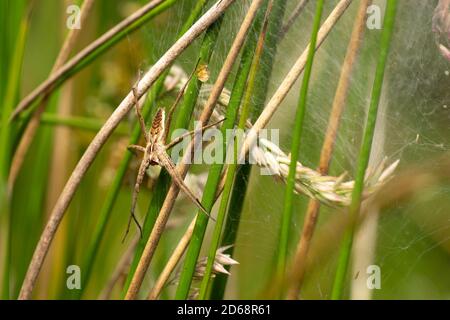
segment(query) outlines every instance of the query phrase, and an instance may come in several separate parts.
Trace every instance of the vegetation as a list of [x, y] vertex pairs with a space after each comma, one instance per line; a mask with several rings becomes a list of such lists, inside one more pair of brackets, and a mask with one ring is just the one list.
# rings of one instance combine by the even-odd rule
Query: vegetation
[[[79, 0], [69, 7], [67, 2], [7, 0], [0, 4], [0, 102], [0, 285], [2, 299], [395, 299], [448, 299], [450, 292], [449, 191], [450, 173], [449, 42], [450, 29], [448, 1], [393, 0], [382, 1], [356, 0], [242, 0], [128, 0], [112, 5], [107, 1]], [[129, 149], [128, 145], [146, 145], [136, 113], [140, 111], [149, 129], [159, 107], [166, 109], [169, 142], [188, 130], [195, 130], [167, 152], [177, 166], [168, 173], [150, 161], [141, 184], [135, 212], [143, 234], [132, 224], [128, 238], [123, 242], [142, 155]], [[178, 173], [201, 204], [195, 204], [171, 177]], [[198, 124], [218, 123], [200, 145]], [[185, 161], [195, 152], [193, 163]], [[159, 135], [154, 126], [151, 137]]]

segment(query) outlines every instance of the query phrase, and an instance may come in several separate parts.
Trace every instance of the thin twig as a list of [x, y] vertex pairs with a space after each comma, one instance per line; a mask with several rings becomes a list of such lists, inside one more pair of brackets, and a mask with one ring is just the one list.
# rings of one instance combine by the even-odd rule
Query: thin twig
[[[147, 300], [156, 300], [167, 282], [171, 274], [181, 259], [191, 239], [194, 229], [197, 217], [197, 214], [192, 220], [188, 228], [185, 232], [171, 256], [164, 269], [157, 280], [155, 285], [148, 295]], [[256, 69], [259, 64], [259, 58], [263, 49], [264, 45], [264, 41], [267, 29], [268, 14], [271, 10], [274, 1], [270, 1], [270, 9], [266, 12], [262, 31], [259, 37], [255, 54], [255, 61], [257, 58], [258, 62], [253, 62], [252, 68]], [[218, 248], [214, 248], [214, 256], [217, 249]], [[250, 99], [251, 95], [249, 95], [247, 100]], [[221, 94], [224, 94], [225, 89]], [[214, 111], [218, 114], [217, 110]]]
[[[376, 125], [386, 67], [392, 38], [394, 31], [395, 20], [398, 4], [397, 0], [387, 1], [383, 26], [380, 42], [380, 47], [377, 60], [370, 101], [363, 135], [355, 173], [355, 184], [352, 193], [352, 200], [348, 212], [350, 220], [355, 220], [359, 216], [362, 199], [362, 195], [364, 188], [364, 180], [369, 162]], [[342, 299], [344, 288], [344, 284], [348, 269], [353, 242], [353, 238], [356, 228], [356, 224], [350, 224], [347, 228], [339, 250], [338, 261], [331, 296], [332, 300]]]
[[[302, 72], [306, 64], [309, 47], [309, 44], [284, 79], [258, 118], [249, 132], [245, 140], [241, 151], [240, 160], [244, 158], [248, 151], [250, 146], [254, 143], [258, 132], [266, 126], [298, 78]], [[327, 19], [322, 25], [319, 31], [317, 40], [316, 49], [319, 48], [339, 19], [351, 3], [353, 0], [341, 0], [330, 14]]]
[[[302, 134], [307, 107], [307, 101], [309, 85], [311, 77], [313, 64], [315, 55], [315, 46], [322, 16], [324, 0], [317, 0], [311, 35], [309, 49], [304, 73], [301, 84], [297, 108], [294, 120], [294, 126], [292, 130], [292, 141], [290, 151], [290, 157], [288, 167], [288, 173], [285, 180], [286, 184], [283, 209], [280, 223], [281, 227], [279, 231], [279, 239], [275, 269], [276, 274], [282, 278], [285, 276], [288, 251], [289, 237], [294, 204], [294, 194], [297, 170], [297, 163], [299, 156], [300, 145], [302, 141]], [[280, 289], [278, 296], [283, 295]]]
[[[160, 211], [149, 238], [147, 242], [136, 270], [127, 292], [125, 299], [135, 299], [137, 295], [147, 270], [152, 259], [160, 238], [163, 232], [179, 191], [177, 183], [172, 183]], [[227, 79], [246, 37], [247, 33], [251, 26], [257, 10], [261, 4], [263, 0], [253, 0], [253, 1], [242, 23], [239, 31], [234, 40], [229, 52], [208, 99], [208, 100], [200, 116], [198, 126], [201, 127], [207, 123], [213, 111], [217, 101], [225, 85]], [[185, 176], [190, 165], [190, 159], [198, 144], [196, 135], [195, 135], [188, 147], [181, 162], [177, 165], [177, 169], [181, 177]]]
[[[111, 134], [133, 106], [133, 93], [130, 91], [103, 126], [94, 138], [88, 147], [72, 173], [52, 212], [49, 220], [42, 234], [34, 253], [19, 295], [19, 299], [30, 299], [38, 275], [41, 268], [49, 247], [53, 239], [59, 224], [82, 179], [98, 153]], [[219, 0], [216, 4], [211, 7], [147, 72], [137, 86], [137, 94], [141, 97], [153, 84], [163, 72], [193, 41], [215, 21], [220, 17], [223, 13], [235, 0]]]
[[297, 18], [303, 10], [306, 5], [308, 1], [309, 0], [300, 0], [296, 7], [294, 9], [287, 22], [283, 25], [281, 30], [280, 33], [280, 39], [284, 38], [284, 37], [288, 31], [294, 23]]
[[[271, 118], [287, 95], [289, 91], [295, 83], [305, 67], [309, 46], [309, 44], [305, 49], [273, 95], [247, 135], [242, 146], [239, 160], [240, 162], [244, 159], [250, 148], [254, 143], [258, 133], [262, 129], [268, 124]], [[352, 0], [341, 0], [330, 14], [319, 30], [316, 46], [316, 50], [320, 47], [332, 29], [348, 7], [351, 4]], [[220, 194], [223, 189], [226, 173], [225, 169], [217, 193]]]
[[154, 0], [143, 7], [131, 15], [109, 30], [104, 34], [85, 48], [56, 71], [47, 79], [21, 101], [14, 111], [11, 117], [13, 119], [20, 113], [30, 107], [33, 102], [45, 93], [49, 93], [54, 85], [65, 75], [65, 73], [75, 66], [81, 61], [94, 51], [141, 18], [150, 11], [162, 3], [167, 0]]
[[[13, 158], [8, 179], [8, 190], [12, 191], [17, 177], [26, 155], [32, 142], [40, 123], [40, 121], [42, 114], [45, 110], [50, 94], [45, 94], [36, 111], [27, 125], [21, 138]], [[82, 29], [71, 29], [68, 34], [59, 53], [55, 63], [52, 68], [50, 76], [54, 74], [63, 64], [68, 58], [73, 49], [81, 30]], [[80, 10], [80, 24], [83, 25], [87, 18], [94, 2], [93, 0], [86, 0], [83, 4]]]
[[[236, 170], [238, 166], [237, 162], [238, 148], [235, 136], [234, 139], [234, 163], [230, 164], [225, 183], [223, 196], [222, 196], [212, 237], [210, 243], [209, 252], [206, 259], [207, 259], [203, 278], [201, 282], [198, 296], [198, 300], [205, 300], [209, 292], [211, 280], [214, 276], [214, 265], [216, 258], [216, 252], [220, 245], [221, 235], [232, 190], [235, 179]], [[265, 43], [269, 20], [273, 7], [273, 0], [270, 0], [267, 5], [258, 39], [247, 78], [247, 83], [241, 106], [239, 123], [238, 124], [238, 130], [243, 130], [248, 122], [256, 80]], [[207, 232], [205, 227], [204, 232]], [[201, 245], [198, 250], [200, 251]]]
[[[42, 115], [40, 120], [42, 125], [66, 128], [69, 129], [82, 130], [88, 132], [93, 132], [95, 133], [99, 131], [103, 124], [102, 119], [96, 118], [92, 118], [80, 116], [62, 115], [46, 112], [45, 111]], [[129, 129], [127, 125], [123, 124], [118, 127], [113, 134], [122, 135], [129, 135]]]
[[148, 296], [147, 300], [156, 300], [159, 296], [162, 290], [166, 284], [169, 278], [173, 271], [176, 267], [178, 263], [181, 259], [191, 239], [192, 235], [194, 229], [197, 215], [192, 220], [190, 224], [172, 254], [163, 270], [159, 276], [154, 286], [151, 290]]
[[[338, 129], [348, 93], [351, 77], [351, 73], [361, 44], [361, 40], [365, 29], [365, 23], [366, 9], [372, 0], [362, 0], [359, 7], [345, 58], [343, 64], [329, 119], [328, 126], [321, 152], [318, 171], [323, 175], [327, 175], [333, 151]], [[289, 283], [291, 284], [287, 296], [288, 299], [296, 299], [301, 285], [305, 270], [305, 263], [311, 241], [315, 228], [319, 213], [320, 202], [315, 199], [311, 199], [308, 206], [303, 228], [294, 259]]]

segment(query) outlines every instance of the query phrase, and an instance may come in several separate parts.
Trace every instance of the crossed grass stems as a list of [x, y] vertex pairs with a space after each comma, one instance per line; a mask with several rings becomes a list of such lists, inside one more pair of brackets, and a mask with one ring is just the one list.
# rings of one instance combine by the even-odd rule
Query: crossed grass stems
[[[303, 194], [321, 203], [337, 210], [348, 206], [351, 200], [351, 193], [353, 189], [354, 181], [346, 179], [346, 172], [338, 176], [331, 176], [325, 175], [313, 169], [304, 166], [297, 161], [297, 171], [294, 191], [298, 194]], [[259, 167], [267, 169], [276, 180], [285, 181], [287, 176], [290, 156], [283, 152], [278, 146], [266, 139], [259, 137], [256, 144], [249, 150]], [[375, 167], [369, 168], [365, 180], [364, 200], [368, 198], [374, 194], [391, 179], [398, 165], [399, 159], [387, 165], [387, 158], [385, 158]], [[184, 91], [192, 76], [188, 76], [182, 69], [175, 65], [170, 71], [175, 73], [176, 83], [170, 85], [177, 88], [178, 92], [175, 104]], [[229, 102], [230, 93], [225, 87], [220, 96], [220, 101], [211, 118], [214, 123], [208, 126], [214, 126], [224, 120], [217, 120], [224, 117], [225, 110]], [[159, 295], [161, 288], [178, 283], [180, 273], [177, 273], [173, 279], [169, 281], [171, 271], [160, 278], [157, 288], [152, 290], [148, 299], [154, 299]], [[188, 185], [199, 185], [205, 187], [205, 175], [192, 175], [186, 178]], [[210, 86], [206, 85], [194, 110], [194, 114], [198, 113], [210, 92]], [[192, 235], [192, 230], [188, 230], [185, 235], [189, 240]], [[252, 123], [247, 121], [246, 128], [251, 129]], [[168, 145], [179, 143], [176, 138]], [[180, 137], [181, 139], [193, 132], [189, 132]], [[199, 77], [200, 66], [196, 70]], [[174, 268], [177, 263], [168, 268]], [[136, 146], [130, 146], [131, 150]], [[199, 259], [198, 263], [204, 260]], [[192, 222], [195, 222], [195, 216]], [[142, 147], [138, 146], [142, 150]]]
[[123, 243], [130, 230], [131, 221], [134, 221], [139, 230], [140, 235], [142, 238], [142, 228], [135, 215], [135, 210], [140, 187], [143, 181], [148, 168], [152, 166], [158, 165], [166, 169], [175, 183], [202, 212], [211, 218], [210, 214], [184, 182], [183, 178], [178, 171], [175, 165], [166, 151], [182, 142], [184, 138], [191, 135], [195, 136], [207, 129], [216, 126], [224, 121], [225, 118], [185, 133], [175, 138], [171, 142], [167, 143], [170, 127], [172, 117], [177, 106], [183, 96], [187, 86], [196, 72], [198, 78], [204, 78], [204, 65], [200, 65], [198, 60], [193, 71], [179, 92], [166, 117], [165, 108], [158, 108], [152, 122], [150, 129], [147, 131], [144, 118], [142, 115], [136, 85], [132, 88], [136, 115], [143, 135], [145, 140], [145, 146], [131, 144], [128, 149], [136, 153], [142, 153], [143, 157], [138, 172], [134, 188], [130, 213], [126, 231], [122, 241]]
[[[172, 175], [172, 173], [177, 174], [178, 170], [173, 171], [174, 168], [173, 163], [169, 157], [170, 163], [165, 162], [159, 158], [162, 157], [167, 156], [166, 150], [176, 145], [175, 140], [166, 145], [167, 133], [168, 129], [169, 131], [171, 115], [175, 106], [171, 108], [166, 122], [164, 109], [158, 110], [152, 124], [152, 128], [147, 132], [145, 124], [142, 120], [142, 116], [139, 118], [140, 109], [137, 92], [139, 92], [138, 88], [133, 88], [134, 104], [146, 142], [145, 147], [141, 146], [131, 146], [130, 149], [145, 153], [144, 154], [144, 159], [141, 164], [144, 174], [141, 175], [143, 177], [147, 168], [152, 165], [158, 164], [164, 167], [172, 177], [177, 186], [184, 190], [183, 186], [185, 186], [183, 180], [181, 180], [181, 185], [177, 180], [177, 178]], [[133, 196], [132, 211], [132, 215], [130, 215], [130, 223], [132, 218], [137, 222], [134, 216], [134, 208], [139, 190], [140, 183], [139, 182], [139, 174], [137, 178]], [[188, 196], [193, 195], [187, 187], [188, 192], [184, 191]], [[152, 130], [155, 124], [158, 129], [156, 130]], [[177, 143], [182, 141], [185, 136], [183, 136]], [[194, 202], [196, 203], [199, 201], [194, 197]], [[181, 96], [184, 91], [184, 89], [180, 91]], [[151, 134], [158, 130], [158, 134]], [[159, 148], [160, 152], [154, 151]], [[195, 131], [188, 134], [196, 133]], [[262, 127], [260, 125], [255, 127]], [[207, 128], [201, 128], [202, 130]]]

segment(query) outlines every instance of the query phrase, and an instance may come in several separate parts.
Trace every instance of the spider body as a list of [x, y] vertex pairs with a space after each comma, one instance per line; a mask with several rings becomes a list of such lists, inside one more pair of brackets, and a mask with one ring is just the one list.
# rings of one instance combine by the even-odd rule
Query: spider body
[[[181, 142], [183, 138], [195, 132], [189, 132], [176, 138], [168, 144], [166, 144], [170, 119], [173, 109], [170, 111], [167, 121], [164, 108], [159, 108], [156, 113], [152, 122], [151, 128], [147, 131], [145, 126], [145, 122], [141, 114], [137, 93], [135, 88], [133, 88], [136, 112], [146, 143], [145, 147], [137, 145], [130, 145], [128, 149], [139, 152], [144, 154], [143, 159], [140, 165], [136, 181], [132, 198], [132, 203], [130, 212], [130, 216], [124, 240], [129, 231], [131, 220], [132, 218], [138, 227], [142, 237], [142, 229], [135, 215], [135, 209], [141, 184], [145, 176], [146, 171], [150, 165], [158, 165], [165, 168], [177, 185], [198, 207], [204, 213], [209, 216], [208, 212], [197, 198], [184, 183], [184, 179], [179, 173], [175, 165], [167, 153], [167, 149], [172, 147]], [[225, 119], [203, 127], [201, 130], [217, 125]]]

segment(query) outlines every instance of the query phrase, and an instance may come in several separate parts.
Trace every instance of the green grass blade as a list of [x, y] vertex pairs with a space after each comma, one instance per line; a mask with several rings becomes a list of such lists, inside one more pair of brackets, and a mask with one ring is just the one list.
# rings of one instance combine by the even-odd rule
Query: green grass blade
[[[150, 205], [148, 209], [143, 228], [143, 239], [149, 239], [148, 238], [152, 230], [171, 183], [171, 177], [166, 171], [162, 171], [156, 185]], [[187, 127], [197, 99], [201, 85], [200, 81], [192, 81], [188, 87], [183, 102], [182, 107], [177, 115], [177, 120], [174, 127], [179, 128]], [[213, 47], [209, 47], [215, 43], [215, 39], [218, 35], [220, 28], [220, 20], [214, 25], [214, 29], [208, 30], [204, 42], [204, 47], [202, 44], [202, 50], [200, 61], [208, 62], [212, 53]], [[138, 264], [147, 240], [143, 240], [139, 242], [128, 276], [126, 284], [124, 288], [124, 296], [128, 288]]]
[[[233, 128], [236, 120], [240, 103], [244, 93], [245, 87], [250, 70], [254, 52], [256, 47], [256, 37], [248, 36], [244, 46], [239, 68], [234, 82], [232, 91], [226, 114], [226, 118], [221, 128], [221, 136], [226, 137], [226, 130]], [[179, 283], [176, 293], [176, 299], [186, 299], [189, 293], [192, 277], [200, 251], [206, 229], [209, 218], [200, 211], [197, 216], [196, 224], [193, 232], [193, 236], [189, 245]], [[202, 199], [202, 203], [207, 210], [211, 209], [214, 203], [217, 186], [220, 181], [223, 165], [223, 161], [219, 161], [219, 163], [215, 163], [211, 166]], [[267, 5], [267, 1], [259, 9], [248, 35], [258, 34], [255, 29], [260, 29], [260, 25]], [[225, 155], [226, 145], [226, 141], [223, 142], [221, 155], [223, 160]]]
[[[112, 186], [108, 192], [107, 197], [100, 213], [99, 219], [94, 233], [93, 240], [87, 252], [85, 259], [85, 267], [83, 268], [85, 275], [83, 289], [87, 286], [91, 276], [94, 263], [113, 208], [119, 193], [122, 182], [130, 162], [133, 156], [131, 152], [126, 153], [120, 164]], [[156, 104], [157, 97], [162, 90], [166, 76], [168, 75], [168, 71], [165, 71], [152, 88], [149, 96], [143, 108], [142, 113], [145, 119], [149, 118], [151, 109]], [[180, 35], [184, 34], [200, 14], [207, 0], [203, 0], [198, 2], [181, 31]], [[137, 248], [138, 253], [143, 240], [146, 236], [146, 232], [150, 233], [152, 224], [148, 214], [144, 222], [143, 236]], [[135, 124], [132, 135], [130, 139], [130, 144], [137, 144], [141, 133], [138, 124]], [[156, 189], [152, 198], [152, 202], [161, 197], [160, 190]], [[77, 296], [81, 298], [82, 292]]]
[[293, 139], [291, 149], [291, 157], [288, 176], [286, 181], [286, 185], [283, 214], [281, 221], [281, 227], [276, 267], [276, 272], [281, 278], [284, 274], [287, 256], [289, 236], [293, 207], [294, 191], [296, 170], [303, 126], [304, 118], [306, 111], [308, 90], [314, 57], [318, 31], [320, 27], [320, 23], [323, 9], [324, 0], [318, 0], [316, 4], [316, 11], [310, 41], [311, 45], [309, 50], [301, 87], [299, 101], [295, 119], [295, 125], [293, 131]]
[[352, 200], [349, 209], [349, 225], [344, 235], [339, 254], [338, 263], [332, 291], [331, 299], [336, 300], [341, 299], [343, 295], [344, 284], [347, 273], [352, 247], [354, 234], [356, 225], [355, 220], [359, 213], [364, 185], [364, 179], [370, 156], [379, 105], [383, 83], [386, 64], [393, 32], [397, 7], [397, 0], [387, 1], [386, 11], [380, 45], [380, 49], [369, 108], [367, 116], [367, 122], [365, 127], [361, 149], [359, 155], [354, 187], [352, 194]]
[[[8, 38], [9, 32], [1, 32], [0, 35], [0, 83], [7, 83], [8, 72], [9, 58], [9, 47]], [[8, 18], [7, 20], [8, 13], [8, 9], [9, 1], [2, 1], [0, 4], [0, 24], [1, 30], [10, 30], [7, 28]], [[0, 84], [0, 101], [4, 101], [5, 86]]]
[[[215, 259], [217, 249], [219, 248], [220, 238], [222, 232], [222, 228], [226, 216], [226, 212], [231, 193], [232, 188], [237, 167], [237, 163], [232, 163], [229, 167], [226, 178], [224, 188], [216, 221], [207, 260], [207, 263], [201, 284], [200, 289], [198, 300], [205, 300], [207, 297], [213, 266]], [[234, 147], [234, 161], [237, 162], [237, 142], [235, 138]]]
[[[12, 227], [11, 242], [11, 267], [14, 271], [14, 275], [11, 280], [11, 293], [12, 297], [18, 297], [20, 286], [25, 276], [29, 262], [34, 251], [34, 244], [39, 240], [40, 234], [40, 229], [35, 227], [41, 225], [45, 222], [46, 215], [45, 206], [47, 196], [48, 178], [48, 173], [51, 167], [51, 162], [54, 132], [52, 127], [39, 127], [36, 133], [36, 139], [30, 147], [30, 151], [25, 158], [23, 170], [17, 179], [11, 201], [11, 206], [12, 216], [11, 223]], [[55, 111], [59, 100], [59, 93], [56, 93], [48, 102], [48, 107], [49, 112]], [[27, 236], [28, 241], [21, 241], [24, 235]], [[52, 282], [58, 282], [61, 277], [55, 278]]]
[[[123, 180], [133, 156], [132, 153], [127, 151], [120, 163], [111, 186], [107, 193], [105, 201], [100, 212], [91, 243], [88, 248], [84, 260], [84, 268], [83, 266], [84, 275], [82, 282], [82, 289], [74, 294], [74, 298], [80, 298], [83, 294], [90, 281], [94, 264], [98, 255], [98, 251], [106, 230], [107, 225], [110, 219], [112, 211], [120, 191]], [[157, 92], [159, 92], [163, 85], [163, 80], [158, 80], [152, 88], [148, 98], [142, 110], [142, 114], [145, 119], [149, 118], [151, 111], [151, 107], [156, 98]], [[130, 144], [136, 144], [138, 141], [141, 133], [138, 125], [136, 124], [133, 129], [130, 139]]]
[[23, 0], [16, 1], [1, 1], [0, 6], [0, 30], [3, 30], [0, 34], [0, 101], [4, 101], [6, 92], [6, 85], [8, 82], [9, 71], [12, 60], [13, 51], [16, 45], [16, 41], [18, 36], [19, 28], [27, 2]]
[[[104, 122], [103, 120], [79, 116], [62, 116], [52, 113], [48, 112], [44, 112], [42, 115], [40, 120], [43, 125], [56, 126], [62, 126], [81, 130], [86, 131], [90, 131], [94, 133], [98, 132], [101, 128]], [[121, 135], [125, 135], [129, 134], [128, 128], [124, 125], [120, 124], [113, 134]]]
[[167, 0], [148, 12], [139, 19], [114, 35], [104, 43], [88, 53], [74, 65], [72, 67], [65, 70], [53, 81], [50, 89], [35, 97], [30, 102], [30, 104], [34, 105], [41, 100], [45, 93], [49, 95], [66, 81], [82, 70], [104, 53], [128, 35], [129, 35], [141, 27], [150, 20], [175, 4], [176, 0]]
[[[139, 241], [122, 293], [125, 296], [134, 274], [148, 238], [152, 230], [157, 217], [170, 185], [171, 179], [169, 174], [163, 170], [160, 175], [154, 190], [152, 198], [146, 216], [143, 227], [143, 238]], [[183, 100], [176, 115], [172, 128], [187, 128], [189, 124], [197, 99], [201, 85], [201, 82], [195, 78], [188, 86]], [[199, 58], [200, 63], [208, 64], [215, 46], [215, 43], [218, 36], [222, 22], [221, 18], [207, 30], [200, 49]], [[207, 1], [204, 0], [197, 2], [196, 6], [187, 20], [182, 30], [181, 35], [185, 32], [201, 13]]]
[[3, 250], [2, 263], [2, 298], [9, 299], [10, 291], [9, 283], [10, 279], [9, 273], [10, 269], [11, 237], [10, 194], [11, 190], [8, 190], [7, 183], [11, 156], [13, 147], [11, 143], [14, 139], [12, 137], [13, 132], [11, 123], [9, 123], [9, 117], [12, 111], [18, 96], [24, 52], [29, 23], [29, 14], [22, 12], [23, 16], [19, 27], [13, 52], [12, 51], [11, 66], [9, 71], [6, 91], [2, 109], [0, 135], [0, 214], [3, 242]]
[[[216, 252], [219, 246], [222, 230], [226, 215], [227, 208], [230, 197], [234, 179], [237, 168], [237, 141], [235, 136], [234, 145], [234, 162], [229, 165], [219, 210], [215, 224], [206, 266], [200, 288], [199, 299], [203, 300], [207, 298], [213, 267], [215, 260]], [[238, 126], [238, 130], [244, 130], [248, 119], [252, 96], [258, 69], [267, 29], [267, 19], [272, 7], [273, 2], [271, 1], [266, 13], [264, 23], [255, 51], [255, 55], [252, 61], [248, 76], [247, 87], [244, 98]], [[264, 11], [263, 10], [259, 10], [260, 14]], [[256, 26], [259, 21], [256, 21], [255, 24]]]
[[[257, 76], [259, 85], [255, 87], [255, 94], [253, 95], [251, 108], [252, 112], [251, 118], [252, 122], [258, 117], [264, 107], [275, 58], [279, 36], [282, 25], [279, 21], [283, 21], [287, 0], [279, 0], [274, 3], [268, 27], [264, 49], [262, 54]], [[251, 164], [243, 164], [237, 171], [226, 218], [226, 221], [220, 246], [225, 246], [235, 244], [239, 226], [240, 218], [244, 202], [249, 179], [251, 171]], [[215, 300], [219, 300], [223, 299], [227, 282], [229, 277], [219, 273], [213, 281], [210, 298]], [[233, 245], [227, 252], [232, 255], [235, 248]]]

